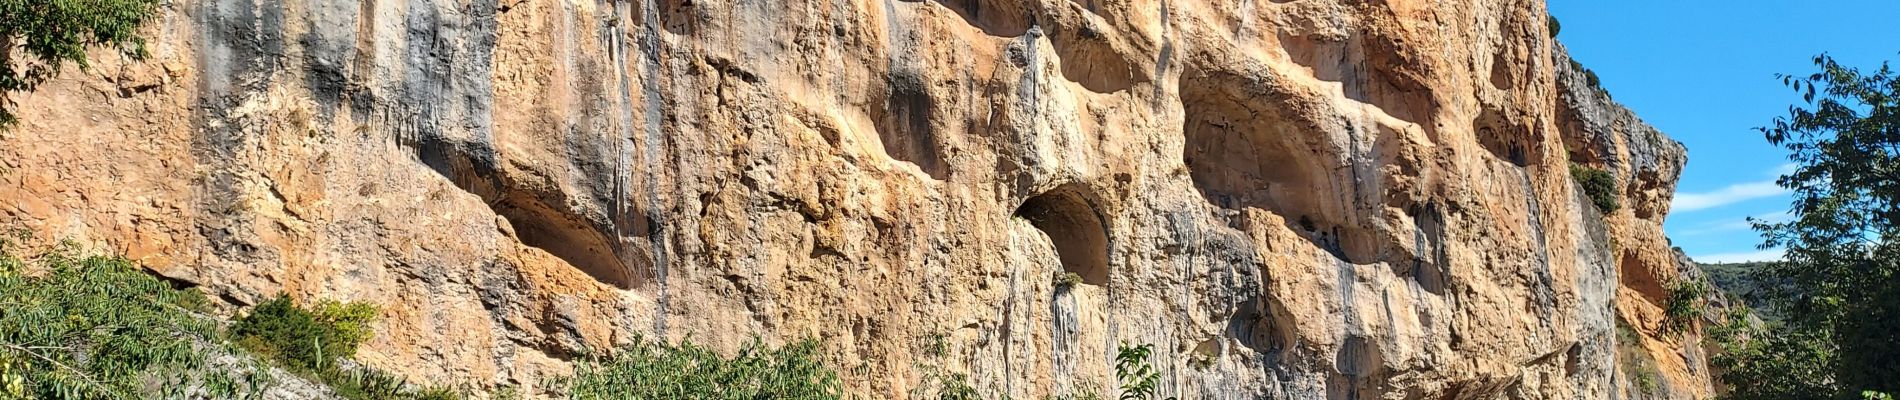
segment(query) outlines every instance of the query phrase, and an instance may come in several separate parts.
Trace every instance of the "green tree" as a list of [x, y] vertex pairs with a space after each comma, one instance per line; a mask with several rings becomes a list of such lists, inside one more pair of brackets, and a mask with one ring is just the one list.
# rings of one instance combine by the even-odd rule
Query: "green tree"
[[64, 64], [73, 63], [83, 70], [90, 66], [85, 53], [88, 48], [102, 45], [120, 48], [132, 57], [142, 58], [146, 55], [143, 40], [136, 35], [137, 27], [156, 14], [159, 0], [0, 0], [0, 129], [17, 123], [13, 97], [20, 93], [29, 92], [45, 81], [58, 75]]
[[1693, 279], [1682, 279], [1669, 285], [1665, 306], [1665, 318], [1664, 331], [1668, 333], [1682, 333], [1687, 332], [1694, 322], [1701, 319], [1704, 314], [1704, 299], [1708, 293], [1708, 285], [1704, 281]]
[[[1900, 236], [1900, 80], [1886, 63], [1873, 72], [1845, 66], [1824, 54], [1813, 59], [1821, 71], [1807, 76], [1782, 76], [1783, 82], [1802, 96], [1802, 102], [1761, 130], [1769, 142], [1787, 149], [1797, 168], [1776, 183], [1793, 191], [1792, 220], [1779, 223], [1754, 222], [1764, 237], [1763, 247], [1785, 248], [1785, 259], [1761, 269], [1767, 278], [1786, 279], [1790, 284], [1771, 291], [1769, 300], [1787, 319], [1772, 335], [1759, 335], [1752, 340], [1779, 351], [1744, 360], [1758, 366], [1822, 366], [1827, 374], [1799, 390], [1826, 390], [1831, 398], [1855, 398], [1864, 390], [1900, 392], [1900, 324], [1900, 285], [1894, 280], [1900, 269], [1900, 246], [1892, 240]], [[1752, 391], [1758, 383], [1730, 374], [1725, 381]], [[1779, 393], [1791, 399], [1804, 393]]]

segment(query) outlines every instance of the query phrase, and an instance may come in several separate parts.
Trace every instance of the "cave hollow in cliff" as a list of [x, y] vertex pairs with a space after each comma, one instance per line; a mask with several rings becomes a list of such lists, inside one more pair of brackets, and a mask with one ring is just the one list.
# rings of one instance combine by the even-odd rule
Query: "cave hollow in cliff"
[[1018, 208], [1015, 215], [1025, 219], [1048, 236], [1055, 247], [1065, 271], [1076, 273], [1081, 277], [1084, 284], [1103, 285], [1108, 282], [1108, 236], [1104, 222], [1080, 185], [1070, 184], [1031, 198]]

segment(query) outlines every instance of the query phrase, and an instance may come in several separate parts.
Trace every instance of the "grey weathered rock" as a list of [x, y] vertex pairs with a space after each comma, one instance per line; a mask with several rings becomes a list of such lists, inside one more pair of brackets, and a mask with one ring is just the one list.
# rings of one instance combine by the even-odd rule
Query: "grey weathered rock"
[[[1684, 159], [1680, 146], [1584, 87], [1546, 31], [1541, 1], [1246, 1], [1218, 4], [1148, 1], [877, 0], [780, 2], [521, 0], [301, 0], [265, 4], [228, 0], [180, 0], [150, 29], [156, 59], [67, 75], [23, 103], [26, 125], [0, 140], [0, 220], [111, 246], [173, 278], [196, 283], [241, 305], [276, 294], [373, 302], [387, 311], [361, 362], [431, 383], [518, 384], [537, 394], [540, 377], [565, 373], [574, 352], [648, 335], [735, 348], [749, 337], [822, 339], [853, 393], [875, 398], [908, 398], [921, 381], [919, 363], [967, 373], [985, 394], [1029, 398], [1109, 386], [1117, 343], [1154, 343], [1165, 395], [1187, 398], [1611, 398], [1616, 391], [1615, 321], [1622, 317], [1653, 333], [1658, 289], [1675, 271], [1660, 225]], [[1567, 172], [1572, 161], [1608, 168], [1624, 183], [1623, 209], [1601, 216], [1581, 195]], [[1661, 370], [1686, 396], [1707, 394], [1707, 379], [1675, 361]], [[110, 86], [159, 81], [159, 89], [116, 97]], [[1674, 342], [1646, 336], [1645, 350], [1666, 359]], [[1053, 278], [1066, 270], [1084, 276], [1082, 285], [1058, 289]], [[951, 348], [941, 359], [922, 351], [937, 336]]]

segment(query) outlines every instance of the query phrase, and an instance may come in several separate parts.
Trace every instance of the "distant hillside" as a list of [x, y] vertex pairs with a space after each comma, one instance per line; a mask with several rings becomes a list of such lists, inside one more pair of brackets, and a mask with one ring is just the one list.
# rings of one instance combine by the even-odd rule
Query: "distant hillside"
[[1768, 289], [1777, 285], [1788, 285], [1786, 279], [1767, 279], [1757, 276], [1756, 272], [1766, 267], [1768, 263], [1762, 262], [1748, 262], [1746, 263], [1732, 263], [1700, 264], [1700, 268], [1706, 273], [1712, 283], [1723, 291], [1753, 308], [1764, 320], [1779, 321], [1781, 316], [1767, 304]]

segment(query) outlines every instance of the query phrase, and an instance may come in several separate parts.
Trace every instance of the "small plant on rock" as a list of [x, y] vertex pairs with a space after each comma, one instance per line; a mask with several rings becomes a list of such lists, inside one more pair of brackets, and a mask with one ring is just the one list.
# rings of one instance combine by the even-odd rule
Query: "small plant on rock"
[[1064, 272], [1056, 276], [1054, 283], [1057, 288], [1062, 289], [1066, 289], [1074, 287], [1083, 282], [1083, 278], [1078, 274], [1074, 272]]
[[1159, 381], [1159, 373], [1155, 369], [1149, 359], [1153, 351], [1153, 344], [1145, 344], [1133, 346], [1125, 344], [1119, 346], [1115, 368], [1121, 391], [1119, 400], [1147, 400], [1156, 399]]
[[1665, 307], [1665, 324], [1664, 328], [1666, 332], [1677, 333], [1686, 332], [1696, 320], [1701, 318], [1704, 314], [1703, 299], [1708, 293], [1708, 284], [1700, 280], [1688, 279], [1681, 279], [1669, 286]]
[[1617, 195], [1618, 189], [1618, 184], [1615, 177], [1607, 171], [1579, 164], [1573, 163], [1570, 168], [1571, 175], [1582, 187], [1586, 195], [1602, 214], [1608, 214], [1620, 208]]

